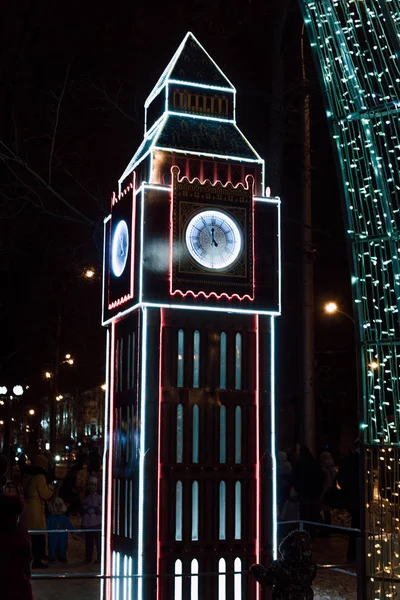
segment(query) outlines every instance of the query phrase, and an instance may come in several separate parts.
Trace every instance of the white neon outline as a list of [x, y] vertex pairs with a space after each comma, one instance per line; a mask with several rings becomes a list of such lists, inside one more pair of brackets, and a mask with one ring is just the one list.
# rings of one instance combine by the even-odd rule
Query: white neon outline
[[275, 321], [274, 317], [271, 317], [270, 322], [271, 329], [270, 338], [271, 347], [270, 348], [270, 383], [271, 387], [270, 391], [271, 399], [271, 407], [270, 414], [271, 428], [270, 437], [271, 446], [270, 448], [272, 464], [272, 527], [273, 549], [273, 558], [276, 559], [278, 554], [277, 535], [277, 474], [276, 451], [276, 412], [275, 367]]
[[236, 89], [217, 64], [190, 30], [185, 36], [172, 58], [158, 80], [152, 91], [146, 100], [145, 107], [149, 105], [162, 89], [170, 80], [170, 76], [181, 53], [188, 39], [191, 38], [200, 48], [202, 50], [227, 82], [229, 87], [230, 87], [234, 90]]
[[111, 218], [111, 214], [108, 215], [108, 216], [104, 218], [103, 223], [104, 224], [106, 224]]
[[216, 86], [210, 84], [206, 84], [175, 79], [168, 79], [167, 84], [168, 86], [172, 84], [179, 85], [185, 85], [189, 87], [204, 89], [208, 89], [216, 91], [221, 91], [236, 94], [237, 90], [234, 86], [230, 87]]
[[162, 303], [140, 302], [114, 315], [102, 323], [102, 326], [107, 326], [119, 319], [136, 310], [146, 308], [161, 308], [165, 309], [188, 310], [212, 312], [219, 312], [227, 314], [239, 314], [256, 315], [272, 317], [277, 317], [282, 314], [278, 311], [271, 310], [267, 311], [258, 309], [247, 309], [230, 307], [223, 307], [221, 308], [217, 307], [182, 305]]
[[170, 110], [167, 110], [166, 113], [169, 116], [175, 116], [187, 118], [191, 118], [204, 120], [220, 122], [225, 123], [236, 124], [235, 119], [231, 119], [220, 117], [213, 117], [208, 115], [204, 115], [189, 113]]
[[147, 308], [143, 306], [142, 311], [143, 323], [142, 321], [141, 360], [140, 393], [140, 428], [139, 467], [138, 504], [138, 596], [138, 600], [143, 600], [143, 558], [144, 536], [144, 514], [143, 516], [145, 498], [144, 487], [144, 467], [146, 451], [146, 383], [147, 357]]
[[[104, 431], [103, 435], [104, 439], [103, 462], [102, 485], [103, 494], [102, 495], [102, 513], [103, 517], [102, 521], [101, 554], [101, 574], [105, 576], [106, 556], [106, 517], [106, 501], [107, 495], [105, 492], [107, 484], [108, 467], [107, 466], [107, 458], [109, 442], [108, 430], [109, 422], [108, 414], [110, 405], [110, 351], [110, 328], [107, 328], [106, 335], [106, 353], [105, 376], [106, 383], [105, 400], [104, 425]], [[105, 580], [101, 578], [100, 587], [100, 598], [104, 599], [104, 586]], [[111, 549], [107, 549], [108, 553]]]
[[[242, 251], [243, 244], [242, 235], [236, 220], [229, 215], [219, 210], [209, 209], [201, 210], [192, 217], [187, 225], [185, 235], [185, 240], [187, 248], [194, 260], [204, 267], [215, 270], [219, 270], [224, 269], [236, 261]], [[199, 219], [205, 218], [211, 214], [215, 215], [218, 218], [226, 220], [234, 236], [234, 241], [236, 235], [237, 244], [235, 241], [237, 248], [235, 247], [231, 257], [221, 266], [214, 266], [214, 262], [212, 265], [197, 253], [193, 246], [190, 228], [194, 228]]]
[[145, 189], [143, 185], [141, 196], [141, 204], [140, 209], [141, 213], [140, 232], [140, 242], [139, 275], [139, 290], [138, 299], [139, 303], [142, 303], [143, 289], [143, 249], [144, 227], [144, 191]]
[[[112, 239], [111, 260], [111, 268], [115, 277], [119, 278], [125, 270], [127, 263], [128, 255], [130, 247], [129, 232], [128, 226], [125, 220], [121, 218], [118, 222], [113, 233]], [[122, 232], [127, 241], [127, 247], [124, 259], [121, 265], [116, 265], [117, 241], [117, 232], [120, 236]]]
[[217, 153], [200, 152], [187, 149], [182, 149], [169, 147], [155, 146], [151, 149], [161, 151], [170, 152], [188, 155], [199, 156], [205, 156], [213, 158], [218, 158], [222, 159], [242, 162], [259, 164], [263, 166], [265, 162], [261, 159], [253, 159], [236, 156], [219, 154]]

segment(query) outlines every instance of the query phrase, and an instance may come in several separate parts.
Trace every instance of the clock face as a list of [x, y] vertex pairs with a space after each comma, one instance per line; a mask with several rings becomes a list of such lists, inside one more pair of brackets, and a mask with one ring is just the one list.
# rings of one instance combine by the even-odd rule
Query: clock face
[[112, 238], [111, 261], [112, 272], [116, 277], [120, 277], [124, 271], [128, 257], [129, 245], [129, 230], [126, 221], [120, 220], [115, 227]]
[[243, 245], [242, 234], [240, 229], [237, 223], [234, 219], [223, 212], [211, 209], [202, 211], [196, 214], [188, 223], [185, 236], [186, 246], [192, 258], [198, 263], [206, 268], [215, 270], [224, 269], [233, 264], [237, 259], [241, 253]]

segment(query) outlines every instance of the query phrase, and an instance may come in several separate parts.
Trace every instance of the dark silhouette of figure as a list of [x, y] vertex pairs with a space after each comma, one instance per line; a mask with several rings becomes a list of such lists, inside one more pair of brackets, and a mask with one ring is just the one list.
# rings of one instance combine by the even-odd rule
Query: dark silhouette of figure
[[272, 591], [271, 600], [313, 600], [314, 594], [311, 586], [316, 574], [316, 565], [313, 559], [311, 539], [308, 533], [296, 530], [292, 532], [283, 539], [279, 547], [280, 558], [272, 562], [271, 566], [266, 568], [258, 564], [250, 566], [250, 572], [262, 586], [272, 586]]
[[101, 459], [98, 447], [94, 446], [90, 454], [88, 466], [88, 470], [89, 474], [90, 475], [94, 473], [98, 473], [100, 471], [101, 463]]
[[308, 447], [304, 446], [300, 450], [299, 458], [293, 468], [292, 485], [298, 494], [300, 505], [300, 518], [305, 521], [320, 522], [320, 513], [321, 505], [320, 500], [323, 483], [323, 473], [321, 467], [314, 458]]
[[[337, 480], [342, 491], [343, 500], [343, 504], [351, 516], [351, 527], [359, 530], [361, 523], [361, 506], [360, 483], [360, 466], [358, 440], [356, 440], [347, 456], [343, 460], [338, 470]], [[347, 553], [347, 560], [350, 562], [356, 562], [356, 547], [358, 534], [350, 535]]]
[[42, 563], [42, 559], [46, 557], [46, 536], [44, 532], [46, 531], [45, 503], [52, 498], [55, 489], [47, 484], [47, 474], [48, 460], [44, 454], [38, 454], [34, 459], [33, 466], [25, 469], [23, 480], [24, 496], [25, 503], [24, 520], [28, 530], [44, 531], [41, 533], [35, 533], [31, 535], [33, 556], [34, 560], [33, 564], [33, 568], [47, 568], [46, 564]]
[[81, 507], [81, 502], [79, 494], [77, 487], [77, 467], [74, 465], [66, 475], [59, 490], [59, 494], [63, 499], [67, 506], [67, 514], [76, 515], [80, 513]]
[[31, 546], [30, 537], [27, 531], [19, 521], [21, 515], [23, 511], [23, 502], [16, 496], [11, 496], [4, 494], [0, 494], [0, 570], [1, 600], [33, 600], [30, 578], [31, 574], [30, 566], [31, 558]]
[[[332, 455], [326, 451], [320, 454], [320, 463], [323, 474], [323, 483], [321, 493], [321, 502], [324, 518], [324, 523], [327, 525], [331, 525], [331, 508], [333, 508], [329, 503], [329, 494], [332, 488], [336, 487], [336, 474], [334, 462]], [[325, 530], [325, 535], [328, 535], [329, 530]]]

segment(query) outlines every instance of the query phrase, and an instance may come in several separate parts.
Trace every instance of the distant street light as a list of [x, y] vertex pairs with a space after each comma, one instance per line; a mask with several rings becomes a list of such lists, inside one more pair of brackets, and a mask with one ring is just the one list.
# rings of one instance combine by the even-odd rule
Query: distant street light
[[107, 386], [105, 382], [102, 386], [101, 384], [101, 389], [104, 391], [106, 391]]
[[93, 279], [95, 275], [95, 270], [92, 268], [87, 268], [84, 272], [84, 277], [88, 279]]
[[338, 313], [345, 316], [347, 318], [355, 325], [355, 321], [352, 316], [345, 312], [341, 310], [338, 306], [336, 302], [330, 301], [324, 305], [324, 311], [328, 314], [332, 315], [333, 314]]
[[34, 409], [30, 409], [29, 411], [29, 415], [33, 416], [35, 415], [35, 411]]
[[6, 386], [0, 386], [0, 395], [6, 395], [8, 390]]
[[375, 370], [379, 368], [379, 363], [376, 361], [371, 361], [371, 363], [369, 363], [369, 365], [370, 369]]
[[44, 375], [45, 379], [50, 379], [54, 376], [53, 375], [50, 371], [46, 371], [45, 373], [44, 371]]
[[17, 396], [21, 396], [24, 392], [24, 390], [22, 386], [20, 385], [15, 385], [13, 388], [13, 393]]

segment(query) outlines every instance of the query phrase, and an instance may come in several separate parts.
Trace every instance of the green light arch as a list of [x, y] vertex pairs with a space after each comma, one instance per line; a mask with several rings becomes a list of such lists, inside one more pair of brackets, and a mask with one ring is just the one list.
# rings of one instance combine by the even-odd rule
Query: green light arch
[[299, 0], [325, 97], [328, 120], [336, 151], [337, 165], [342, 184], [347, 234], [352, 256], [351, 267], [354, 309], [359, 335], [360, 380], [363, 420], [360, 425], [363, 442], [364, 488], [363, 550], [364, 556], [363, 598], [382, 600], [400, 593], [400, 498], [399, 450], [400, 446], [400, 248], [399, 244], [400, 204], [400, 0]]

